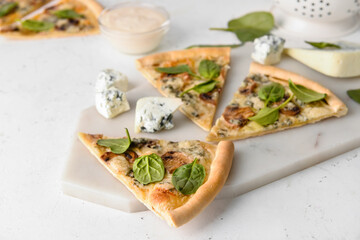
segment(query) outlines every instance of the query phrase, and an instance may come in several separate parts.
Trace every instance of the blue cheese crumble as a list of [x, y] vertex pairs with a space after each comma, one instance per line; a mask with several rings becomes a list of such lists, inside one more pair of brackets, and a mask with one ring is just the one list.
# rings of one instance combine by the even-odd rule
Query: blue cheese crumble
[[254, 51], [251, 56], [253, 60], [257, 62], [262, 64], [269, 65], [275, 64], [280, 62], [283, 49], [285, 41], [284, 39], [274, 35], [266, 35], [261, 37], [254, 40]]
[[172, 120], [173, 114], [179, 107], [182, 104], [181, 99], [177, 98], [153, 97], [147, 97], [139, 99], [137, 102], [135, 117], [135, 133], [144, 132], [153, 133], [159, 131], [163, 129], [170, 129], [174, 127]]
[[127, 76], [120, 72], [112, 69], [105, 69], [100, 72], [97, 78], [96, 84], [95, 87], [96, 92], [101, 92], [108, 89], [112, 87], [114, 87], [118, 89], [123, 92], [126, 92], [128, 87], [128, 80]]
[[110, 88], [101, 92], [96, 93], [95, 99], [96, 107], [97, 111], [103, 116], [108, 119], [116, 116], [121, 113], [129, 110], [130, 108], [129, 104], [126, 97], [125, 93], [114, 87], [110, 87]]

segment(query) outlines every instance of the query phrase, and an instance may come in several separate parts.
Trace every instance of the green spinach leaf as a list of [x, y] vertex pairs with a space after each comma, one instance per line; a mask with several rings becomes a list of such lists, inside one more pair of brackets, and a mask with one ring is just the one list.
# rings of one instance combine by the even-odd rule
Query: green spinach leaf
[[199, 71], [200, 76], [208, 80], [211, 80], [216, 78], [220, 75], [221, 67], [213, 61], [209, 60], [202, 60], [199, 65], [198, 71]]
[[36, 32], [47, 31], [53, 28], [54, 27], [54, 23], [45, 21], [41, 21], [31, 20], [29, 19], [22, 22], [21, 23], [22, 27], [27, 30]]
[[80, 14], [73, 10], [69, 9], [62, 9], [64, 10], [59, 10], [55, 12], [54, 11], [54, 15], [58, 17], [58, 18], [67, 19], [73, 19], [82, 18], [85, 16], [81, 14]]
[[10, 3], [6, 3], [1, 6], [0, 7], [0, 17], [6, 16], [7, 15], [16, 9], [18, 5], [18, 3], [14, 2], [8, 2]]
[[310, 89], [307, 88], [301, 85], [297, 85], [292, 82], [290, 78], [289, 80], [289, 87], [290, 89], [299, 100], [305, 103], [308, 103], [318, 101], [323, 99], [327, 96], [326, 95], [325, 93], [319, 93]]
[[269, 102], [276, 102], [280, 100], [284, 97], [285, 91], [285, 89], [281, 84], [277, 83], [270, 83], [272, 84], [265, 85], [259, 90], [258, 95], [261, 100], [265, 101], [265, 105], [266, 107]]
[[352, 90], [348, 90], [347, 93], [349, 97], [355, 101], [360, 104], [360, 89], [354, 89]]
[[142, 156], [136, 159], [133, 165], [133, 170], [135, 179], [141, 183], [144, 184], [149, 184], [149, 183], [161, 181], [164, 177], [165, 173], [165, 170], [163, 162], [161, 158], [161, 157], [154, 153], [151, 154]]
[[188, 73], [191, 75], [194, 75], [194, 73], [193, 73], [188, 65], [184, 64], [185, 65], [180, 65], [172, 67], [160, 67], [156, 68], [156, 71], [163, 73], [169, 74], [173, 74]]
[[280, 109], [287, 105], [286, 104], [290, 102], [293, 96], [292, 94], [286, 101], [280, 105], [278, 107], [274, 108], [265, 107], [260, 110], [255, 116], [248, 118], [249, 120], [254, 121], [263, 126], [265, 126], [273, 123], [278, 120], [279, 116], [279, 109]]
[[194, 86], [194, 87], [188, 89], [183, 92], [178, 96], [181, 97], [186, 93], [192, 90], [193, 90], [199, 93], [206, 93], [212, 91], [215, 87], [218, 82], [218, 81], [213, 80], [209, 80], [205, 82], [204, 82]]
[[329, 48], [335, 48], [340, 49], [342, 48], [338, 45], [332, 43], [324, 42], [315, 42], [305, 41], [306, 43], [311, 45], [316, 48], [320, 49]]
[[214, 30], [229, 31], [235, 33], [238, 39], [243, 43], [247, 42], [252, 41], [256, 38], [260, 37], [267, 34], [271, 31], [274, 26], [274, 19], [273, 15], [269, 12], [253, 12], [243, 16], [239, 18], [233, 19], [228, 22], [228, 28], [210, 28], [210, 30]]
[[115, 139], [101, 139], [97, 141], [97, 144], [101, 146], [108, 147], [110, 148], [111, 152], [115, 153], [116, 154], [121, 154], [125, 152], [130, 146], [131, 142], [131, 139], [127, 128], [125, 128], [126, 132], [127, 138]]
[[245, 44], [230, 44], [226, 45], [228, 44], [220, 45], [222, 44], [218, 45], [211, 45], [201, 44], [199, 45], [192, 45], [187, 47], [186, 49], [197, 48], [208, 48], [215, 47], [213, 48], [226, 47], [235, 48], [243, 46]]
[[195, 159], [192, 163], [184, 165], [176, 169], [173, 174], [172, 178], [172, 182], [175, 188], [183, 194], [185, 195], [189, 195], [195, 193], [199, 187], [203, 184], [206, 174], [205, 169], [202, 165], [197, 163], [197, 159]]

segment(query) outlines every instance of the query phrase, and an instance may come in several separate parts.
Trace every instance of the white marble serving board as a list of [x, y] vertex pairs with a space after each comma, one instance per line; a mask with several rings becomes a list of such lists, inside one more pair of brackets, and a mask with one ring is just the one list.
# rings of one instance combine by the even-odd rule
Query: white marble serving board
[[[285, 56], [283, 60], [278, 66], [301, 74], [322, 84], [330, 89], [345, 102], [349, 109], [348, 115], [344, 117], [327, 119], [318, 123], [259, 137], [235, 141], [235, 154], [232, 169], [226, 184], [217, 197], [222, 198], [234, 197], [304, 169], [325, 160], [360, 146], [360, 105], [352, 101], [346, 94], [346, 90], [360, 87], [360, 78], [338, 79], [327, 77]], [[63, 193], [82, 199], [125, 211], [132, 212], [145, 210], [144, 206], [136, 200], [128, 190], [100, 165], [97, 161], [74, 136], [74, 143], [62, 179]], [[109, 136], [117, 137], [124, 136], [125, 132], [124, 127], [128, 128], [132, 137], [144, 137], [165, 139], [175, 141], [189, 139], [195, 139], [204, 140], [207, 133], [194, 124], [179, 112], [174, 115], [175, 128], [155, 134], [134, 134], [134, 116], [136, 101], [140, 97], [161, 95], [137, 72], [133, 70], [131, 74], [130, 87], [127, 96], [131, 106], [131, 110], [111, 120], [104, 119], [93, 106], [85, 110], [80, 114], [76, 131], [81, 131], [91, 133], [102, 133]], [[247, 74], [251, 60], [249, 56], [253, 47], [249, 44], [241, 49], [232, 50], [231, 69], [217, 111], [216, 118], [220, 116], [223, 110]]]

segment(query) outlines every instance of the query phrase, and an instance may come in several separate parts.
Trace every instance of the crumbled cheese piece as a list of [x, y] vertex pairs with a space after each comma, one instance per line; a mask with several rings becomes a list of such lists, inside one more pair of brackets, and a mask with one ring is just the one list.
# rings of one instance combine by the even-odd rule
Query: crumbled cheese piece
[[174, 125], [172, 122], [173, 114], [176, 110], [182, 103], [181, 99], [177, 98], [153, 97], [147, 97], [137, 100], [135, 119], [135, 132], [147, 132], [151, 133], [156, 132], [162, 129], [170, 129], [174, 127]]
[[278, 63], [281, 60], [281, 56], [283, 49], [285, 41], [284, 39], [274, 35], [266, 35], [261, 37], [254, 40], [254, 51], [251, 56], [252, 56], [253, 60], [262, 64], [269, 65]]
[[110, 88], [101, 92], [96, 93], [95, 99], [96, 107], [97, 111], [106, 118], [112, 118], [123, 112], [128, 111], [130, 108], [129, 104], [126, 97], [125, 93], [114, 87], [110, 87]]
[[98, 76], [95, 88], [97, 92], [101, 92], [108, 89], [112, 87], [116, 87], [118, 89], [123, 92], [126, 92], [128, 87], [128, 80], [127, 76], [120, 72], [112, 69], [106, 69], [102, 71], [101, 71], [99, 75]]

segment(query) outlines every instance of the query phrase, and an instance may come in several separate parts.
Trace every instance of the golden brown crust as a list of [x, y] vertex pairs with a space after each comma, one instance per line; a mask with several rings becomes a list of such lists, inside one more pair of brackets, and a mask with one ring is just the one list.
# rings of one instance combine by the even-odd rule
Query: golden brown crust
[[263, 65], [258, 63], [252, 62], [250, 66], [249, 73], [258, 73], [270, 76], [273, 78], [272, 80], [276, 81], [277, 80], [283, 83], [287, 83], [290, 78], [295, 84], [299, 84], [304, 86], [315, 91], [327, 94], [326, 101], [331, 106], [334, 111], [335, 115], [333, 115], [339, 117], [346, 114], [348, 109], [344, 103], [333, 93], [330, 90], [315, 82], [298, 74], [282, 69], [275, 67], [267, 65]]
[[[168, 97], [166, 92], [162, 90], [162, 84], [159, 80], [154, 77], [152, 72], [147, 68], [153, 68], [153, 66], [160, 65], [165, 62], [174, 62], [186, 59], [213, 59], [222, 58], [222, 61], [226, 63], [227, 66], [230, 62], [230, 54], [231, 48], [224, 47], [226, 48], [196, 48], [184, 50], [179, 50], [160, 53], [155, 54], [141, 58], [136, 60], [136, 67], [154, 87], [158, 89], [161, 94]], [[199, 118], [194, 116], [191, 112], [186, 111], [186, 106], [178, 108], [179, 110], [196, 124], [200, 127], [206, 131], [209, 131], [211, 128], [217, 105], [218, 100], [220, 96], [219, 92], [219, 97], [211, 103], [203, 100], [199, 98], [199, 102], [203, 102], [207, 109], [208, 109], [206, 117]], [[223, 78], [221, 89], [225, 82], [227, 71], [227, 67], [223, 67], [220, 78]]]
[[228, 141], [220, 142], [217, 146], [204, 142], [200, 142], [201, 147], [210, 153], [211, 161], [209, 173], [204, 184], [197, 190], [195, 194], [185, 196], [175, 190], [173, 186], [168, 184], [160, 184], [154, 183], [141, 189], [128, 179], [129, 177], [124, 176], [112, 166], [110, 162], [118, 157], [106, 153], [106, 148], [96, 144], [98, 139], [107, 138], [100, 135], [92, 135], [79, 132], [78, 136], [81, 141], [108, 171], [119, 180], [144, 204], [159, 217], [163, 218], [172, 226], [178, 227], [189, 221], [203, 210], [215, 197], [225, 183], [231, 167], [234, 149], [233, 143]]
[[171, 225], [178, 227], [184, 224], [189, 221], [201, 212], [215, 197], [224, 185], [226, 181], [231, 168], [233, 156], [234, 148], [234, 144], [230, 141], [221, 141], [218, 145], [216, 152], [216, 156], [211, 165], [211, 170], [210, 175], [208, 179], [197, 191], [190, 199], [186, 204], [169, 212], [167, 221], [172, 223]]

